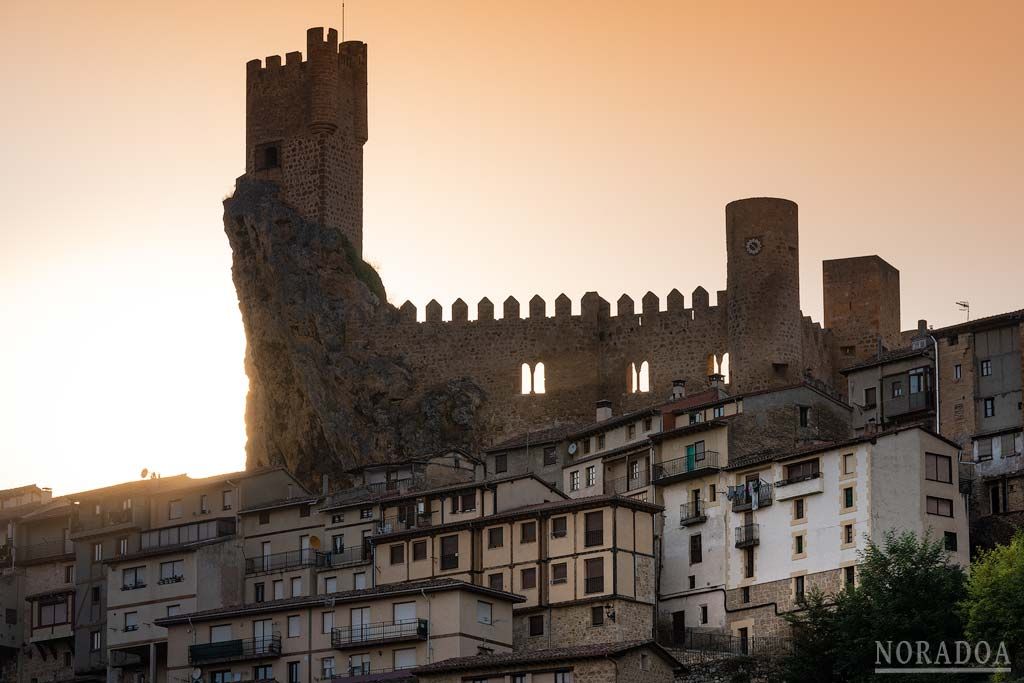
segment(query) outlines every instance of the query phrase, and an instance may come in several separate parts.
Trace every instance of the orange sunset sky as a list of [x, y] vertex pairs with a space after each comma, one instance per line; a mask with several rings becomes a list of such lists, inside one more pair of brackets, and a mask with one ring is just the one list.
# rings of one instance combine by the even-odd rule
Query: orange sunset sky
[[[679, 288], [687, 296], [699, 284], [712, 292], [725, 287], [724, 204], [747, 195], [779, 195], [800, 203], [803, 310], [821, 321], [821, 259], [877, 253], [901, 270], [904, 329], [923, 317], [940, 326], [964, 319], [953, 302], [969, 299], [974, 317], [1024, 307], [1020, 274], [1024, 188], [1024, 63], [1022, 2], [721, 2], [565, 0], [347, 0], [347, 37], [369, 43], [370, 139], [365, 149], [365, 254], [382, 274], [392, 303], [440, 301], [448, 311], [453, 299], [520, 297], [570, 295], [596, 289], [608, 300]], [[341, 2], [4, 0], [0, 4], [0, 148], [3, 158], [0, 206], [0, 488], [34, 482], [64, 493], [137, 477], [140, 469], [202, 475], [244, 466], [244, 341], [219, 205], [243, 170], [245, 61], [304, 48], [306, 27], [340, 24]]]

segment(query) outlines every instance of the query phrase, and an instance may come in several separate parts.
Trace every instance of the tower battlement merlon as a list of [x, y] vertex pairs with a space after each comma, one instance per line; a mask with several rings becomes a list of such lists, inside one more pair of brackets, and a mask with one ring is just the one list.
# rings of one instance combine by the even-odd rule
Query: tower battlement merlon
[[298, 51], [286, 53], [283, 65], [280, 55], [247, 62], [246, 119], [246, 176], [275, 183], [280, 189], [280, 198], [307, 219], [323, 226], [339, 229], [360, 255], [362, 250], [363, 168], [362, 147], [368, 138], [367, 85], [367, 51], [365, 43], [354, 41], [338, 42], [338, 30], [318, 27], [307, 30], [306, 59]]

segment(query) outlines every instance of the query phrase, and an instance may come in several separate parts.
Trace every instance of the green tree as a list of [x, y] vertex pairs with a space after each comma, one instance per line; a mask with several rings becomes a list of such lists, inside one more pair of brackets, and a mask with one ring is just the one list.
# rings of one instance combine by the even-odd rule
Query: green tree
[[837, 653], [840, 642], [837, 613], [829, 597], [817, 587], [807, 593], [802, 611], [782, 615], [792, 627], [794, 656], [787, 657], [784, 663], [784, 681], [821, 681], [836, 680], [835, 673], [837, 669]]
[[1012, 658], [1015, 675], [1020, 676], [1024, 669], [1024, 531], [1018, 531], [1009, 545], [996, 547], [981, 554], [972, 565], [971, 573], [967, 585], [967, 596], [960, 606], [965, 623], [967, 638], [973, 642], [986, 640], [994, 649], [999, 642], [1005, 642]]

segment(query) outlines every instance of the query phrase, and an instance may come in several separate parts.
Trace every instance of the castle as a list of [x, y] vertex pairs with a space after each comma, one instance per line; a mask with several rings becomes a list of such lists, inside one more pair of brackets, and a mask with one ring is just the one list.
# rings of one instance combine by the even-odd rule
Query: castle
[[[470, 380], [484, 395], [475, 443], [484, 445], [501, 436], [560, 423], [580, 423], [598, 400], [611, 400], [617, 412], [631, 410], [668, 396], [675, 381], [697, 390], [727, 371], [729, 391], [741, 393], [813, 380], [843, 392], [841, 368], [874, 355], [880, 346], [892, 348], [901, 342], [899, 272], [877, 256], [824, 261], [824, 328], [800, 311], [798, 208], [793, 201], [774, 198], [749, 198], [726, 205], [727, 289], [718, 292], [714, 306], [706, 289], [696, 287], [688, 300], [676, 289], [668, 294], [664, 311], [658, 296], [649, 291], [638, 304], [625, 294], [616, 300], [614, 313], [610, 303], [592, 291], [584, 296], [577, 316], [565, 294], [556, 298], [552, 317], [543, 298], [533, 296], [523, 312], [516, 298], [504, 300], [500, 319], [488, 298], [478, 302], [476, 320], [469, 320], [467, 301], [452, 302], [450, 321], [442, 320], [442, 306], [431, 300], [420, 323], [414, 306], [408, 301], [398, 309], [379, 300], [370, 314], [346, 323], [345, 344], [379, 356], [398, 358], [416, 377], [432, 383]], [[275, 183], [281, 200], [311, 224], [338, 229], [357, 256], [362, 250], [362, 153], [367, 138], [367, 45], [356, 41], [339, 42], [336, 30], [309, 29], [305, 62], [298, 51], [247, 63], [246, 179]]]

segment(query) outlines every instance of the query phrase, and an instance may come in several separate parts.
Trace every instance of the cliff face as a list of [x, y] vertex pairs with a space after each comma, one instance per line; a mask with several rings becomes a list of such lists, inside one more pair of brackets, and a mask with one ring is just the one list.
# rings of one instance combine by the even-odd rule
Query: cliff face
[[320, 475], [327, 474], [336, 480], [345, 468], [426, 453], [450, 446], [477, 448], [481, 408], [486, 398], [482, 389], [469, 379], [454, 379], [434, 384], [416, 377], [400, 356], [383, 356], [350, 339], [372, 319], [395, 317], [376, 272], [363, 262], [339, 230], [310, 223], [278, 199], [276, 185], [240, 178], [233, 196], [225, 201], [224, 225], [233, 253], [232, 271], [247, 340], [245, 365], [250, 384], [246, 410], [247, 440], [247, 468], [282, 464], [311, 486], [318, 488]]

